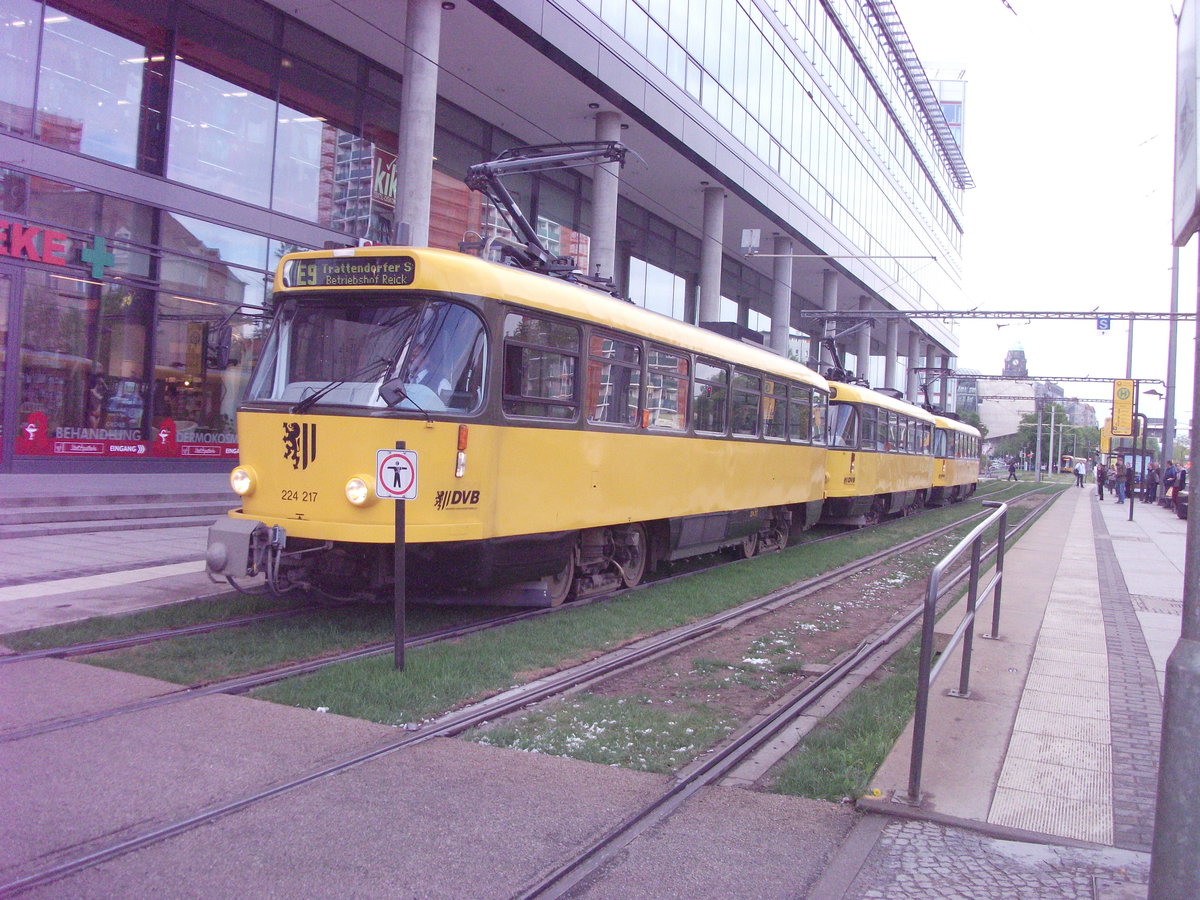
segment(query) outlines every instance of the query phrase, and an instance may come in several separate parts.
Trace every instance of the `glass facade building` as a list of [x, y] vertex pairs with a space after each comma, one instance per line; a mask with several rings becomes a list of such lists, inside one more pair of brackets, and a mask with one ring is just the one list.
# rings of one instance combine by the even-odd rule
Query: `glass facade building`
[[[351, 22], [301, 21], [260, 0], [0, 0], [0, 471], [52, 471], [58, 469], [227, 468], [238, 452], [234, 412], [265, 339], [273, 265], [289, 250], [388, 241], [394, 234], [403, 73], [355, 38]], [[771, 174], [771, 190], [836, 237], [838, 246], [878, 260], [859, 270], [859, 289], [885, 301], [930, 305], [953, 298], [961, 230], [960, 190], [935, 135], [921, 119], [877, 21], [859, 4], [792, 0], [768, 6], [748, 0], [566, 0], [545, 5], [588, 25], [592, 37], [643, 74], [674, 87], [687, 114], [705, 118], [743, 157]], [[497, 114], [463, 99], [468, 75], [448, 53], [436, 115], [430, 244], [456, 250], [464, 239], [499, 230], [498, 216], [463, 183], [467, 168], [514, 146], [542, 141], [550, 126]], [[622, 190], [617, 210], [618, 282], [631, 300], [674, 318], [695, 321], [702, 228], [693, 215], [637, 190]], [[548, 246], [588, 267], [593, 225], [589, 170], [566, 170], [511, 178], [507, 183]], [[723, 316], [759, 332], [770, 328], [772, 281], [770, 270], [726, 251], [721, 278]], [[575, 91], [598, 91], [665, 149], [698, 164], [647, 109], [579, 72], [564, 45], [552, 54]], [[546, 60], [515, 11], [502, 3], [455, 11], [476, 39], [512, 40], [530, 62]], [[821, 304], [798, 282], [793, 297], [797, 308]], [[930, 270], [900, 258], [925, 254], [943, 261]], [[779, 212], [769, 202], [749, 207], [768, 217]]]

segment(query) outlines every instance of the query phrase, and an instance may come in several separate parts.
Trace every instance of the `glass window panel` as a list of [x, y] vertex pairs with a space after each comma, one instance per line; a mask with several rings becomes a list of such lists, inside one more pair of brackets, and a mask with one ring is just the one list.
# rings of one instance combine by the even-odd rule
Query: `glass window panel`
[[839, 403], [832, 403], [829, 409], [829, 447], [851, 449], [857, 447], [858, 433], [858, 417], [856, 408], [853, 404]]
[[201, 297], [219, 299], [235, 305], [262, 306], [264, 298], [265, 284], [268, 277], [268, 240], [264, 237], [177, 214], [164, 214], [161, 239], [164, 249], [180, 251], [163, 253], [160, 278], [164, 288]]
[[262, 317], [233, 316], [227, 307], [160, 293], [155, 347], [154, 414], [152, 441], [156, 455], [192, 457], [225, 457], [223, 446], [236, 444], [236, 410], [254, 363], [254, 349], [260, 345], [265, 322]]
[[813, 438], [813, 395], [811, 389], [802, 386], [792, 385], [789, 391], [789, 410], [788, 421], [789, 439], [794, 442], [807, 443], [811, 442]]
[[590, 341], [590, 357], [588, 365], [587, 400], [588, 421], [629, 426], [636, 426], [640, 389], [640, 349], [636, 344], [600, 334], [592, 334]]
[[[22, 429], [16, 452], [39, 455], [57, 452], [106, 455], [106, 441], [142, 441], [147, 399], [146, 349], [153, 304], [152, 293], [119, 285], [101, 285], [60, 278], [27, 267], [25, 274], [21, 369]], [[56, 447], [55, 438], [71, 444]]]
[[113, 197], [103, 196], [101, 200], [101, 220], [100, 233], [108, 238], [108, 249], [115, 259], [108, 270], [147, 278], [151, 277], [151, 255], [148, 251], [153, 245], [155, 213], [153, 207]]
[[28, 0], [0, 0], [0, 130], [26, 135], [32, 131], [35, 66], [42, 11], [41, 4]]
[[[147, 46], [112, 33], [80, 19], [47, 7], [39, 76], [37, 138], [51, 145], [133, 168], [139, 164], [139, 136], [158, 134], [157, 120], [161, 113], [161, 94], [153, 80], [162, 77], [164, 51], [160, 45]], [[157, 151], [146, 147], [150, 168], [157, 170]], [[144, 89], [151, 95], [147, 104], [143, 101]]]
[[766, 438], [785, 439], [787, 435], [787, 415], [788, 409], [786, 384], [768, 379], [763, 382], [762, 410], [763, 414], [763, 433]]
[[759, 422], [761, 395], [761, 378], [739, 372], [734, 375], [732, 398], [732, 430], [734, 434], [745, 435], [757, 435], [759, 430]]
[[651, 347], [648, 353], [648, 362], [646, 409], [648, 414], [648, 427], [684, 431], [687, 425], [688, 357]]
[[260, 206], [268, 206], [274, 136], [275, 102], [240, 86], [181, 62], [176, 62], [170, 130], [170, 151], [167, 169], [167, 177], [225, 196], [232, 196]]
[[508, 414], [563, 419], [574, 418], [576, 399], [575, 385], [579, 361], [575, 353], [579, 348], [579, 332], [575, 326], [538, 317], [509, 314], [505, 321], [504, 376], [504, 409]]
[[727, 367], [704, 360], [698, 360], [695, 369], [696, 375], [693, 387], [693, 426], [695, 431], [722, 434], [726, 431], [726, 413], [729, 375]]
[[812, 442], [817, 443], [824, 443], [826, 438], [826, 426], [828, 407], [828, 394], [821, 392], [813, 392], [812, 419]]

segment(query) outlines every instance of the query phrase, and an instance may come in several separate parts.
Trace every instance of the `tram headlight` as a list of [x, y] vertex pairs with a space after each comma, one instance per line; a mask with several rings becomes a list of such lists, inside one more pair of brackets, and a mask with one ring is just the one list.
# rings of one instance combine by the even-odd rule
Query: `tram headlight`
[[345, 486], [345, 494], [348, 501], [353, 505], [363, 507], [371, 504], [376, 500], [373, 480], [367, 476], [355, 476], [348, 480]]
[[233, 491], [240, 496], [244, 497], [252, 494], [257, 486], [257, 475], [250, 466], [238, 466], [230, 473], [230, 484]]

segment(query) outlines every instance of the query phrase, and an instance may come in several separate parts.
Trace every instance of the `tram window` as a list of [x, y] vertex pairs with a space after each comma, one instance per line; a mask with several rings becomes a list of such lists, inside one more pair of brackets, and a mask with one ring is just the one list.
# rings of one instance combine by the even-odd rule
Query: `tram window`
[[580, 336], [575, 326], [551, 320], [510, 313], [505, 319], [504, 373], [503, 377], [504, 411], [512, 415], [565, 419], [573, 418], [577, 407], [576, 383], [579, 363]]
[[884, 445], [883, 449], [888, 452], [899, 452], [901, 445], [899, 421], [899, 417], [897, 413], [890, 411], [881, 414], [886, 416], [886, 429]]
[[726, 408], [728, 395], [729, 373], [727, 367], [701, 359], [696, 362], [695, 379], [693, 387], [693, 427], [698, 432], [723, 434], [726, 430]]
[[877, 424], [878, 416], [876, 408], [863, 405], [860, 409], [860, 428], [859, 447], [864, 450], [875, 450], [878, 442], [877, 433]]
[[812, 391], [807, 387], [796, 385], [791, 385], [789, 391], [788, 433], [790, 441], [801, 443], [810, 443], [812, 439], [813, 411], [813, 400]]
[[590, 336], [587, 384], [587, 416], [589, 422], [634, 426], [637, 422], [641, 374], [641, 348], [634, 343], [599, 333]]
[[767, 379], [763, 383], [762, 411], [763, 435], [768, 438], [782, 440], [787, 437], [787, 384]]
[[815, 391], [812, 398], [812, 429], [811, 438], [814, 444], [823, 444], [825, 440], [828, 405], [828, 393]]
[[686, 430], [689, 362], [687, 357], [650, 346], [647, 355], [647, 385], [645, 407], [647, 414], [647, 427], [681, 431]]
[[734, 434], [748, 436], [758, 435], [759, 430], [759, 416], [761, 401], [762, 381], [759, 377], [740, 372], [734, 374], [732, 397], [732, 430]]
[[833, 403], [830, 407], [830, 424], [829, 447], [834, 448], [853, 449], [858, 447], [858, 410], [854, 405], [845, 403]]
[[947, 450], [949, 435], [945, 429], [937, 428], [934, 433], [933, 455], [940, 459], [947, 458], [951, 455]]

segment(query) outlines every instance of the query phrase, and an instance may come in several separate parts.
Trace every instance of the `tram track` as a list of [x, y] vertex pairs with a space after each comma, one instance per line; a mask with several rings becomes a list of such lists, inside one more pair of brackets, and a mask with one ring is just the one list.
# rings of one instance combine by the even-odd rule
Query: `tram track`
[[[312, 674], [328, 667], [394, 652], [394, 639], [368, 644], [345, 651], [288, 663], [251, 673], [186, 686], [129, 703], [64, 718], [48, 720], [25, 728], [0, 732], [0, 744], [88, 724], [117, 716], [140, 712], [219, 694], [238, 695], [291, 678]], [[15, 662], [44, 658], [62, 658], [134, 647], [166, 638], [207, 634], [225, 627], [242, 626], [312, 611], [307, 609], [250, 615], [218, 623], [206, 623], [58, 648], [52, 648], [4, 657], [0, 662]], [[632, 588], [558, 607], [533, 609], [497, 616], [480, 622], [436, 630], [405, 640], [405, 649], [414, 649], [441, 641], [455, 640], [491, 629], [605, 601], [611, 598], [696, 574], [694, 570], [669, 576]], [[981, 513], [977, 513], [900, 544], [874, 553], [832, 571], [783, 589], [794, 599], [838, 581], [888, 558], [910, 552], [964, 525]], [[807, 544], [833, 541], [868, 529], [859, 529], [810, 539]], [[724, 613], [710, 618], [714, 628], [725, 623]], [[750, 603], [765, 605], [778, 591]], [[1038, 492], [1030, 489], [1017, 496], [1024, 497]]]
[[[974, 515], [803, 582], [779, 590], [706, 619], [647, 638], [583, 664], [510, 689], [471, 706], [456, 710], [414, 727], [399, 738], [317, 768], [263, 790], [227, 801], [49, 866], [0, 886], [0, 895], [8, 895], [44, 885], [136, 850], [164, 841], [264, 801], [438, 737], [453, 737], [477, 726], [514, 713], [536, 703], [586, 687], [670, 653], [734, 623], [777, 608], [896, 555], [909, 552], [966, 524]], [[872, 655], [877, 655], [920, 614], [917, 608], [887, 629], [882, 636], [861, 644], [760, 722], [747, 728], [679, 776], [664, 795], [575, 857], [560, 864], [548, 876], [519, 896], [559, 896], [647, 827], [668, 816], [699, 789], [718, 780], [807, 709]], [[1053, 493], [1010, 532], [1014, 537], [1059, 495]]]

